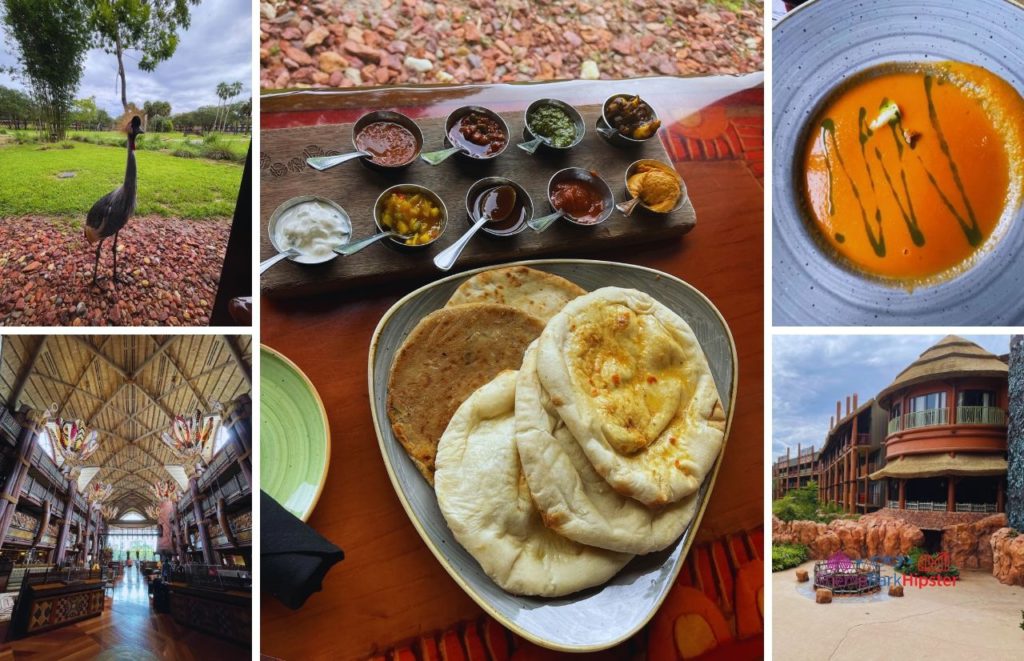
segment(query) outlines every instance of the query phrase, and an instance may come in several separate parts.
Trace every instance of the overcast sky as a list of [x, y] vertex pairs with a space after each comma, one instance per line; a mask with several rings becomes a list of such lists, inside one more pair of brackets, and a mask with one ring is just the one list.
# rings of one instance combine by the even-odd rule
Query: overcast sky
[[[175, 54], [171, 59], [160, 63], [152, 74], [138, 70], [139, 52], [129, 51], [125, 60], [128, 101], [141, 106], [145, 100], [169, 100], [174, 113], [193, 110], [201, 105], [217, 105], [216, 86], [219, 82], [243, 82], [243, 93], [236, 100], [247, 98], [251, 92], [251, 2], [247, 0], [205, 0], [198, 6], [192, 8], [191, 28], [182, 34]], [[96, 97], [97, 105], [115, 117], [122, 114], [116, 57], [95, 48], [86, 54], [83, 73], [76, 98]], [[17, 65], [16, 48], [0, 22], [0, 67]], [[0, 85], [26, 90], [24, 82], [3, 72], [0, 76]]]
[[[828, 430], [830, 416], [834, 416], [836, 400], [841, 400], [845, 411], [845, 397], [858, 393], [860, 403], [865, 402], [891, 383], [894, 377], [944, 336], [902, 335], [809, 336], [805, 335], [776, 335], [773, 339], [773, 359], [772, 370], [773, 386], [772, 457], [784, 456], [787, 445], [795, 456], [798, 442], [804, 447], [820, 447]], [[963, 336], [996, 355], [1009, 353], [1009, 337], [1004, 335]]]

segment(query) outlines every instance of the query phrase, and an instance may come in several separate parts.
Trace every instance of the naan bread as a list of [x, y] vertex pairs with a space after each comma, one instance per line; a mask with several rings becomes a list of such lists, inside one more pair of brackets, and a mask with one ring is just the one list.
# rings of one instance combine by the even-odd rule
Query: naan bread
[[522, 266], [486, 270], [469, 278], [461, 284], [445, 306], [452, 306], [470, 303], [489, 302], [513, 306], [546, 322], [559, 311], [571, 300], [587, 292], [570, 281], [556, 275]]
[[630, 555], [607, 551], [575, 543], [546, 528], [533, 502], [521, 470], [514, 437], [516, 372], [506, 371], [472, 394], [457, 410], [441, 439], [437, 452], [435, 487], [439, 507], [456, 539], [480, 564], [483, 569], [500, 587], [514, 594], [552, 597], [565, 595], [603, 583], [612, 577], [631, 559]]
[[723, 444], [725, 417], [707, 361], [691, 329], [680, 317], [648, 295], [635, 290], [607, 287], [573, 300], [549, 322], [538, 344], [538, 375], [558, 413], [599, 474], [618, 492], [654, 508], [675, 502], [695, 492], [714, 463]]
[[697, 493], [659, 509], [652, 509], [633, 499], [619, 494], [596, 472], [580, 446], [558, 417], [537, 376], [536, 341], [527, 350], [517, 379], [515, 397], [515, 428], [516, 442], [524, 474], [535, 503], [546, 525], [556, 532], [579, 543], [631, 554], [643, 554], [665, 549], [681, 535], [696, 513]]
[[433, 484], [434, 460], [438, 441], [459, 405], [473, 392], [504, 370], [519, 368], [525, 348], [539, 336], [544, 326], [542, 321], [511, 306], [492, 304], [473, 304], [437, 310], [423, 318], [407, 338], [398, 352], [391, 368], [388, 386], [388, 414], [394, 433], [427, 481]]

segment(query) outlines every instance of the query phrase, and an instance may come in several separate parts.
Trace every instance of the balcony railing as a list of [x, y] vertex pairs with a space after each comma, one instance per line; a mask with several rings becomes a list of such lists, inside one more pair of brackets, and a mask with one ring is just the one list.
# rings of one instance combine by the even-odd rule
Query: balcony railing
[[[997, 509], [996, 503], [958, 503], [955, 504], [955, 512], [995, 513]], [[907, 501], [905, 509], [911, 511], [946, 511], [946, 502]], [[899, 509], [899, 502], [896, 500], [887, 500], [887, 507], [891, 509]]]
[[[888, 424], [888, 435], [907, 430], [925, 427], [951, 424], [949, 418], [951, 409], [945, 408], [940, 408], [912, 412], [890, 420]], [[1006, 426], [1006, 412], [996, 407], [978, 406], [962, 406], [955, 409], [956, 419], [952, 424], [961, 424]]]
[[997, 425], [1002, 426], [1006, 426], [1006, 413], [1001, 409], [993, 407], [979, 406], [962, 406], [957, 408], [957, 424], [964, 424]]

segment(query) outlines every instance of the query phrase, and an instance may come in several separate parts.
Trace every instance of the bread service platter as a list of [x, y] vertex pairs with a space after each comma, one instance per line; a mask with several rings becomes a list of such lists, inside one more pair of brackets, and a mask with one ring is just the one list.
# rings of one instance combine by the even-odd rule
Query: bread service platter
[[637, 290], [656, 299], [688, 324], [704, 356], [724, 414], [724, 432], [719, 451], [696, 492], [695, 512], [684, 532], [663, 550], [636, 556], [604, 584], [559, 597], [521, 596], [502, 589], [483, 569], [478, 561], [461, 545], [449, 527], [434, 490], [399, 441], [389, 418], [389, 377], [400, 347], [425, 316], [443, 308], [461, 284], [489, 267], [453, 275], [424, 286], [401, 299], [382, 317], [372, 337], [368, 362], [368, 383], [373, 423], [389, 478], [412, 524], [443, 568], [481, 608], [517, 635], [543, 647], [568, 653], [604, 650], [629, 638], [647, 623], [663, 602], [683, 565], [711, 493], [724, 453], [735, 405], [738, 365], [733, 337], [722, 315], [704, 295], [687, 283], [668, 274], [642, 267], [607, 261], [554, 259], [517, 262], [498, 267], [524, 266], [565, 279], [590, 292], [610, 285]]

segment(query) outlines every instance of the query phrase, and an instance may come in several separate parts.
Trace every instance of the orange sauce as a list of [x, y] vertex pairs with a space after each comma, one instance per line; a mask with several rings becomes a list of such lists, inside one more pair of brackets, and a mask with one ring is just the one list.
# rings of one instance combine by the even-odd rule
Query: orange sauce
[[[969, 267], [979, 253], [997, 240], [1010, 215], [1019, 207], [1024, 186], [1024, 98], [1005, 81], [983, 68], [962, 63], [943, 63], [883, 66], [861, 74], [832, 98], [811, 126], [804, 152], [804, 205], [824, 243], [854, 268], [871, 275], [908, 284], [952, 276]], [[886, 102], [896, 103], [898, 114], [889, 121], [880, 116]]]

